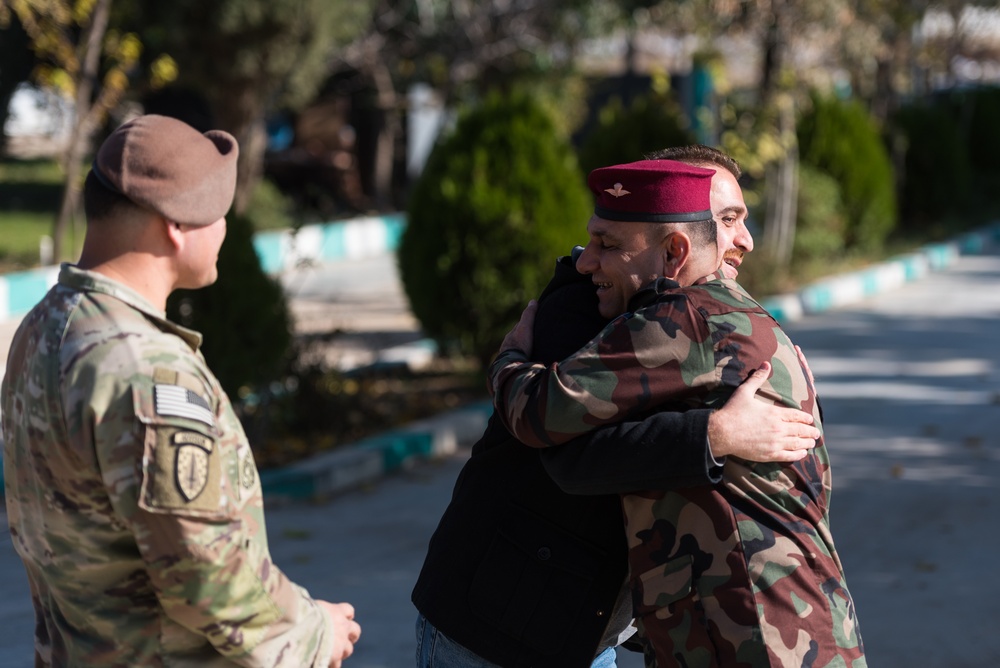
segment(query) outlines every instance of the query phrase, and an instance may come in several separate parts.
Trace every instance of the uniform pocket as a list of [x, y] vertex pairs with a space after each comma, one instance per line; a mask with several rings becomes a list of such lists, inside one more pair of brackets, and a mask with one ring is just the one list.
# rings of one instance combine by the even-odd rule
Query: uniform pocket
[[605, 555], [603, 551], [524, 509], [512, 505], [509, 513], [500, 522], [488, 552], [477, 570], [470, 587], [469, 604], [474, 613], [534, 650], [544, 654], [557, 653], [578, 620]]
[[169, 405], [156, 394], [161, 385], [155, 385], [152, 397], [148, 388], [132, 387], [135, 414], [139, 424], [144, 449], [138, 505], [145, 510], [156, 513], [168, 513], [208, 519], [226, 519], [236, 510], [223, 492], [223, 456], [213, 412], [207, 408], [208, 401], [192, 390], [177, 387], [185, 393], [181, 400], [171, 396]]

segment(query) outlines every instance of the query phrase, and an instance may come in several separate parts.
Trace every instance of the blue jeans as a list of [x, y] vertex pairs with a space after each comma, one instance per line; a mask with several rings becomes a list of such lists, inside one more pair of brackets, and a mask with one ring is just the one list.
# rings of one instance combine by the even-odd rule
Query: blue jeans
[[[446, 636], [437, 629], [422, 615], [418, 615], [416, 626], [417, 647], [416, 652], [416, 668], [501, 668], [495, 664], [484, 659]], [[614, 648], [609, 648], [595, 658], [591, 668], [616, 668], [616, 653]]]
[[591, 668], [617, 668], [616, 660], [617, 656], [615, 647], [609, 647], [596, 657], [591, 665]]

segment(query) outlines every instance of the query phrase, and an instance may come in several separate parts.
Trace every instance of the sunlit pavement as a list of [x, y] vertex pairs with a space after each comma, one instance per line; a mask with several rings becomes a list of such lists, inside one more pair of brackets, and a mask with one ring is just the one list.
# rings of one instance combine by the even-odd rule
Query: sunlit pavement
[[[1000, 257], [994, 247], [986, 254], [960, 257], [950, 268], [848, 308], [800, 318], [785, 327], [806, 352], [815, 375], [825, 413], [827, 441], [833, 461], [832, 527], [857, 607], [871, 667], [960, 668], [1000, 665], [1000, 577], [996, 573], [996, 555], [1000, 553], [1000, 364]], [[447, 502], [463, 456], [461, 451], [440, 461], [421, 464], [323, 504], [274, 506], [268, 510], [268, 530], [276, 563], [319, 597], [353, 602], [364, 631], [354, 657], [345, 664], [357, 668], [397, 668], [412, 665], [414, 614], [408, 596], [422, 561], [427, 540]], [[30, 667], [32, 614], [23, 572], [5, 532], [0, 535], [0, 667]], [[623, 652], [621, 668], [641, 667], [640, 657]]]

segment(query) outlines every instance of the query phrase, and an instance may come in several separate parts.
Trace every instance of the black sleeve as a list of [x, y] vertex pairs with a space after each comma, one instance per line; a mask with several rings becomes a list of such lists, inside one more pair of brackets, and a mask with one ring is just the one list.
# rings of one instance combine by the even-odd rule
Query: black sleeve
[[641, 421], [625, 422], [606, 426], [561, 445], [540, 450], [539, 455], [547, 472], [563, 491], [573, 494], [615, 494], [657, 489], [662, 490], [717, 483], [721, 479], [722, 467], [714, 460], [709, 449], [707, 432], [710, 409], [697, 409], [684, 412], [659, 412]]

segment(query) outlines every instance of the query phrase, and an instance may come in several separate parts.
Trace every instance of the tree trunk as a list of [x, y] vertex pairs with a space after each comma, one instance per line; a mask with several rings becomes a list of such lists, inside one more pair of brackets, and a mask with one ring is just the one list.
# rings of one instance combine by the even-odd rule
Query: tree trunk
[[247, 86], [240, 94], [229, 93], [225, 98], [214, 98], [214, 107], [219, 127], [233, 135], [239, 144], [239, 149], [237, 182], [233, 206], [233, 212], [238, 215], [245, 214], [248, 209], [252, 195], [263, 176], [267, 139], [264, 113], [256, 99], [255, 82], [248, 82]]
[[797, 144], [794, 140], [795, 132], [794, 108], [789, 97], [780, 107], [778, 117], [778, 129], [780, 135], [788, 140], [785, 159], [769, 166], [767, 172], [767, 202], [766, 225], [764, 235], [764, 246], [778, 268], [786, 269], [790, 263], [794, 244], [797, 216], [798, 176], [798, 155]]
[[781, 33], [780, 19], [777, 7], [772, 5], [765, 30], [762, 52], [760, 96], [760, 103], [765, 107], [771, 103], [776, 93], [778, 78], [782, 64], [782, 50], [783, 43]]
[[251, 120], [241, 134], [243, 138], [240, 142], [240, 154], [238, 162], [238, 177], [233, 206], [234, 213], [241, 215], [248, 211], [253, 194], [263, 178], [264, 172], [264, 163], [267, 146], [267, 133], [264, 119], [262, 117]]
[[17, 87], [28, 79], [35, 64], [35, 58], [28, 35], [24, 30], [16, 13], [11, 12], [11, 22], [6, 29], [0, 30], [0, 62], [4, 63], [0, 75], [0, 156], [5, 152], [7, 137], [2, 131], [9, 116], [9, 105]]
[[400, 133], [400, 116], [396, 93], [391, 74], [383, 61], [376, 55], [370, 59], [370, 70], [377, 92], [378, 106], [382, 114], [383, 121], [377, 138], [373, 180], [374, 198], [378, 209], [384, 210], [390, 207], [392, 203], [393, 178], [395, 159], [395, 145]]
[[872, 115], [884, 122], [897, 110], [900, 91], [896, 90], [896, 77], [900, 70], [910, 66], [909, 56], [910, 46], [910, 31], [901, 31], [890, 38], [891, 42], [886, 45], [886, 55], [878, 60], [875, 81], [875, 88], [872, 98]]
[[9, 110], [10, 102], [13, 96], [14, 90], [0, 90], [0, 155], [6, 154], [7, 140], [7, 136], [3, 130], [9, 115]]
[[66, 230], [77, 209], [81, 183], [82, 161], [89, 150], [92, 137], [102, 112], [93, 106], [93, 95], [96, 85], [104, 36], [108, 25], [111, 0], [96, 0], [90, 22], [81, 41], [82, 52], [80, 60], [81, 66], [76, 83], [75, 110], [76, 116], [65, 157], [66, 180], [59, 212], [53, 227], [53, 260], [60, 262], [64, 253], [63, 244]]
[[785, 157], [767, 166], [766, 183], [767, 201], [763, 240], [763, 245], [778, 269], [787, 269], [790, 263], [794, 240], [797, 212], [797, 189], [798, 159], [794, 100], [790, 94], [782, 92], [780, 88], [780, 76], [784, 63], [783, 50], [789, 30], [787, 11], [782, 0], [773, 0], [764, 35], [760, 101], [762, 111], [773, 110], [775, 114], [774, 126], [764, 132], [774, 132], [780, 145], [785, 149]]
[[52, 258], [55, 263], [62, 261], [64, 254], [64, 242], [66, 231], [77, 211], [81, 188], [81, 174], [83, 170], [83, 157], [89, 147], [88, 137], [84, 136], [83, 132], [75, 127], [71, 138], [70, 145], [65, 156], [65, 182], [59, 212], [54, 225], [53, 232]]

